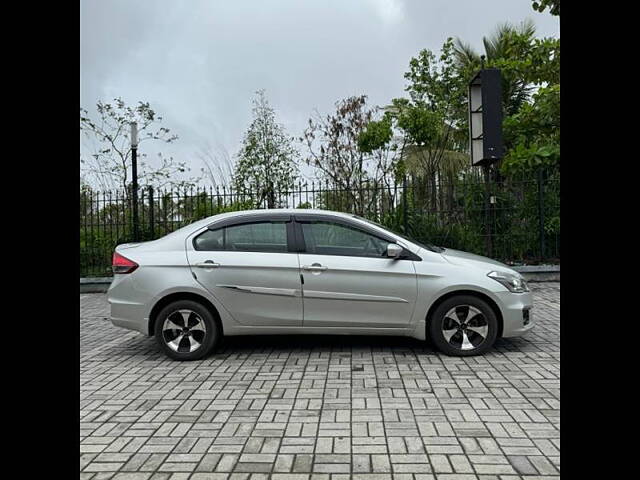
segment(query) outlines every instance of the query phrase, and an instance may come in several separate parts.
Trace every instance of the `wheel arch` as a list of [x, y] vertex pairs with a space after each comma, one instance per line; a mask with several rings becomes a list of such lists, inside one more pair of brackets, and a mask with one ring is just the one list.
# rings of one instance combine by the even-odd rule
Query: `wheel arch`
[[155, 324], [159, 313], [164, 307], [173, 302], [181, 300], [189, 300], [197, 302], [201, 304], [210, 311], [214, 319], [217, 324], [221, 334], [224, 334], [223, 324], [219, 312], [212, 302], [205, 297], [196, 293], [183, 291], [181, 292], [173, 292], [159, 299], [152, 308], [149, 315], [148, 326], [148, 335], [153, 336], [155, 332]]
[[473, 296], [486, 302], [491, 307], [495, 314], [498, 324], [498, 329], [497, 338], [502, 337], [504, 324], [503, 315], [496, 301], [487, 294], [474, 290], [463, 289], [450, 291], [443, 294], [434, 301], [429, 308], [425, 320], [425, 328], [428, 336], [430, 322], [433, 314], [440, 304], [441, 304], [448, 299], [455, 296], [464, 295]]

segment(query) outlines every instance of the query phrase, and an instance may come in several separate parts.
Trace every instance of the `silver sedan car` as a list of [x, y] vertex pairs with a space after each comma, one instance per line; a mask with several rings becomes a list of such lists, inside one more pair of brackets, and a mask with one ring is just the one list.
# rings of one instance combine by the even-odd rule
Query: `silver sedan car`
[[209, 355], [222, 335], [299, 334], [400, 335], [423, 340], [429, 339], [436, 348], [448, 355], [464, 356], [480, 354], [491, 348], [497, 338], [522, 335], [533, 327], [532, 296], [522, 276], [502, 263], [473, 254], [418, 243], [354, 215], [321, 210], [280, 209], [224, 213], [196, 222], [154, 241], [119, 245], [113, 256], [114, 278], [108, 292], [112, 323], [154, 337], [169, 357], [179, 360], [194, 360]]

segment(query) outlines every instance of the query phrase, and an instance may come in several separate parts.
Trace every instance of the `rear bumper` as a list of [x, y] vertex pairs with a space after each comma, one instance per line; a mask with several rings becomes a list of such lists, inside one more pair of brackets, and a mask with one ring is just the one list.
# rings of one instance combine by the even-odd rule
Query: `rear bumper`
[[114, 303], [110, 301], [110, 318], [113, 325], [124, 328], [137, 331], [146, 335], [148, 335], [148, 321], [144, 317], [142, 311], [144, 309], [144, 305], [135, 304], [129, 303], [125, 304], [119, 303]]
[[503, 317], [503, 330], [502, 337], [516, 337], [524, 334], [533, 328], [535, 324], [535, 315], [533, 309], [533, 300], [531, 292], [516, 294], [509, 292], [501, 292], [496, 294], [500, 301], [500, 305]]
[[119, 327], [131, 330], [137, 331], [146, 335], [148, 335], [147, 329], [144, 328], [139, 322], [121, 318], [117, 318], [112, 315], [111, 317], [111, 321], [113, 325]]
[[113, 325], [132, 330], [148, 335], [148, 307], [141, 294], [132, 284], [130, 278], [123, 276], [115, 275], [107, 293], [107, 297], [110, 308], [110, 318]]

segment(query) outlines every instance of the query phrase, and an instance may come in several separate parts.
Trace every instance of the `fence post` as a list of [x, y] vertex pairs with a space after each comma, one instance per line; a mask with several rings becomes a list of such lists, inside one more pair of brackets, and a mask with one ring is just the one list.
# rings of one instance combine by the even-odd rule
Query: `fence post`
[[153, 187], [149, 185], [148, 189], [149, 199], [149, 218], [150, 240], [155, 239], [155, 227], [154, 196]]
[[485, 216], [486, 238], [486, 244], [487, 256], [491, 258], [493, 257], [492, 228], [491, 223], [491, 193], [490, 189], [491, 177], [490, 165], [486, 165], [482, 167], [484, 171], [485, 189]]
[[404, 235], [408, 235], [408, 225], [407, 202], [407, 177], [405, 172], [403, 179], [403, 231]]
[[139, 225], [138, 202], [138, 185], [137, 162], [137, 148], [132, 147], [131, 151], [132, 155], [132, 212], [133, 234], [133, 241], [137, 243], [140, 239], [139, 234]]
[[545, 224], [544, 215], [544, 191], [543, 187], [544, 173], [541, 166], [538, 170], [537, 187], [538, 185], [538, 204], [539, 226], [539, 236], [540, 258], [540, 262], [544, 261], [545, 255], [545, 241], [544, 222]]

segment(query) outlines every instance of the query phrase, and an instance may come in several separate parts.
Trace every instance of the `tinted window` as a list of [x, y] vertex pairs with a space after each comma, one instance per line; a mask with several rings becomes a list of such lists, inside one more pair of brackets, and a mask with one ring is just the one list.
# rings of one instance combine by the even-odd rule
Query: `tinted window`
[[389, 242], [372, 235], [356, 228], [340, 224], [329, 222], [310, 222], [308, 223], [301, 223], [307, 253], [326, 255], [359, 256], [378, 257], [386, 256], [386, 250]]
[[435, 246], [431, 244], [427, 243], [422, 243], [411, 237], [402, 234], [388, 227], [368, 219], [361, 217], [357, 215], [353, 215], [354, 217], [371, 224], [382, 228], [423, 248], [435, 252], [442, 252], [446, 250], [443, 246]]
[[224, 229], [220, 229], [216, 230], [208, 230], [196, 237], [194, 242], [194, 246], [196, 250], [212, 251], [213, 250], [224, 250]]
[[194, 242], [194, 246], [196, 250], [218, 250], [237, 251], [272, 252], [287, 252], [287, 245], [286, 222], [258, 222], [254, 223], [236, 225], [213, 230], [207, 230], [197, 237]]

